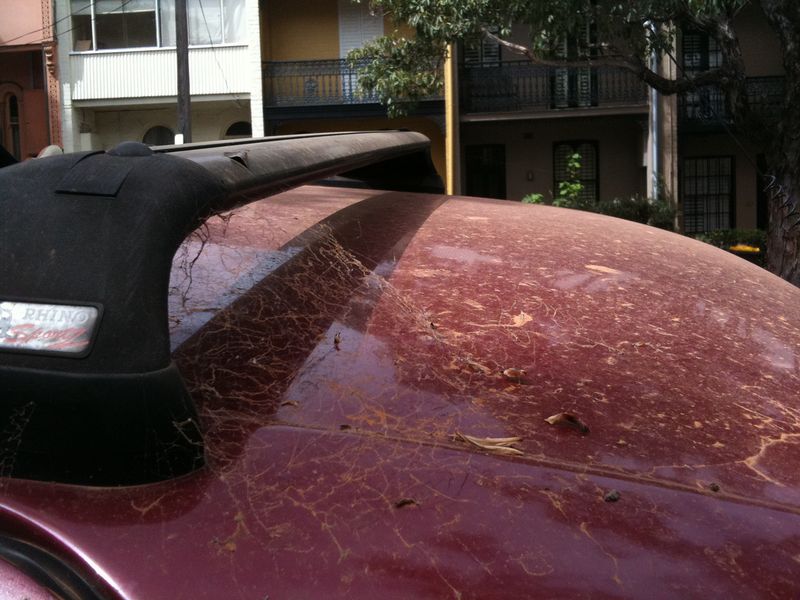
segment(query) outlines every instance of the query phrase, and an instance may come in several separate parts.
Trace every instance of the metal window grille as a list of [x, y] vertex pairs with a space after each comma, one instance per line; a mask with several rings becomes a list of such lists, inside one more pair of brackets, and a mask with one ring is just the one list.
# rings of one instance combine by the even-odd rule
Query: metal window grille
[[592, 141], [583, 142], [565, 142], [557, 143], [554, 147], [554, 195], [558, 196], [561, 183], [570, 180], [568, 165], [570, 157], [577, 153], [580, 157], [580, 167], [577, 173], [577, 178], [583, 187], [580, 194], [580, 200], [590, 203], [597, 202], [599, 195], [598, 160], [598, 150], [597, 143]]
[[718, 156], [717, 157], [685, 158], [683, 162], [682, 175], [682, 182], [684, 221], [685, 233], [698, 233], [721, 229], [729, 229], [733, 227], [734, 171], [733, 156]]

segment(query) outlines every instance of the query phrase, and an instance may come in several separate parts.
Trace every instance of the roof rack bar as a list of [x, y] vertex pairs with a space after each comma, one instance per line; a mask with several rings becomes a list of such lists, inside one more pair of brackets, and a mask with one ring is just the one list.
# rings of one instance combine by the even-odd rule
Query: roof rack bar
[[441, 184], [430, 163], [427, 138], [414, 132], [382, 132], [310, 135], [150, 149], [140, 143], [124, 143], [107, 152], [89, 152], [33, 160], [0, 169], [0, 319], [0, 425], [9, 444], [11, 471], [1, 475], [105, 485], [159, 480], [190, 471], [203, 464], [203, 447], [195, 410], [170, 355], [167, 307], [168, 284], [173, 256], [185, 237], [212, 215], [256, 199], [337, 173], [354, 173], [364, 181], [380, 177], [381, 168], [369, 166], [409, 160], [417, 167], [417, 176], [407, 169], [403, 174], [415, 185], [437, 190]]
[[[154, 148], [156, 152], [173, 154], [197, 163], [222, 180], [232, 193], [225, 201], [234, 204], [282, 191], [305, 182], [318, 180], [332, 175], [358, 173], [349, 179], [369, 179], [370, 187], [427, 191], [442, 191], [442, 183], [430, 162], [428, 138], [419, 133], [407, 131], [377, 131], [328, 134], [309, 134], [262, 139], [258, 141], [242, 142], [226, 147], [208, 143]], [[409, 167], [399, 171], [403, 178], [388, 178], [389, 173], [397, 174], [400, 162]], [[369, 165], [384, 165], [380, 169], [381, 176]], [[387, 169], [387, 162], [393, 167]]]

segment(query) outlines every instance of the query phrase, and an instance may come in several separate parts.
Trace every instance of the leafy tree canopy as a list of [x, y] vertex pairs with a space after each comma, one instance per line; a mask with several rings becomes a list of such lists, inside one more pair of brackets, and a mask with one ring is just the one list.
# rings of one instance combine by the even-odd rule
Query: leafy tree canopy
[[[441, 77], [436, 75], [446, 54], [448, 44], [459, 41], [476, 42], [485, 37], [492, 39], [509, 50], [540, 64], [554, 64], [555, 48], [565, 37], [574, 36], [588, 23], [592, 23], [597, 42], [591, 45], [587, 54], [572, 60], [577, 63], [612, 64], [634, 71], [647, 83], [668, 94], [681, 92], [706, 83], [719, 83], [732, 88], [743, 78], [743, 68], [731, 21], [749, 0], [634, 0], [623, 2], [616, 0], [371, 0], [370, 6], [389, 15], [397, 24], [409, 26], [414, 35], [401, 35], [402, 28], [352, 53], [352, 59], [368, 59], [362, 70], [362, 86], [377, 93], [393, 114], [403, 111], [403, 102], [415, 101], [441, 91]], [[680, 74], [677, 79], [668, 79], [650, 69], [650, 57], [653, 52], [660, 56], [674, 51], [676, 31], [688, 28], [702, 32], [717, 40], [723, 51], [723, 63], [719, 67], [687, 77]], [[511, 28], [525, 26], [530, 33], [527, 43], [521, 44], [510, 41]]]

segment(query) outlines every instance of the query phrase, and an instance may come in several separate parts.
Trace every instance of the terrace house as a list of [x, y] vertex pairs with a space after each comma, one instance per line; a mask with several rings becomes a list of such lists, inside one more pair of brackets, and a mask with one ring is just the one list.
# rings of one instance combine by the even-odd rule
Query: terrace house
[[[347, 0], [187, 0], [193, 141], [306, 132], [365, 129], [406, 128], [422, 131], [432, 139], [438, 168], [444, 169], [443, 138], [443, 104], [441, 99], [424, 102], [416, 116], [390, 121], [376, 98], [358, 92], [355, 71], [344, 59], [348, 51], [387, 31], [388, 23], [381, 15], [371, 13], [366, 3], [354, 4]], [[175, 45], [175, 0], [56, 0], [58, 14], [68, 16], [59, 22], [60, 58], [63, 68], [64, 146], [69, 150], [107, 149], [122, 140], [136, 140], [151, 144], [173, 143], [176, 126], [177, 63]]]
[[[678, 127], [679, 179], [678, 192], [684, 232], [691, 233], [721, 229], [767, 229], [767, 167], [762, 148], [738, 131], [730, 116], [729, 100], [717, 87], [709, 86], [683, 96], [679, 102]], [[747, 94], [751, 110], [765, 121], [768, 130], [779, 116], [784, 91], [784, 75], [781, 52], [778, 40], [767, 24], [765, 17], [756, 6], [749, 4], [739, 13], [735, 25], [740, 41], [747, 79]], [[718, 64], [722, 57], [714, 41], [699, 33], [684, 32], [679, 43], [678, 55], [681, 68], [688, 72]]]
[[[479, 45], [458, 47], [451, 95], [456, 111], [447, 123], [458, 132], [453, 159], [455, 176], [449, 186], [453, 192], [519, 200], [528, 193], [538, 193], [550, 199], [567, 176], [568, 157], [576, 152], [582, 157], [579, 175], [585, 199], [596, 201], [636, 195], [651, 196], [658, 181], [678, 208], [677, 223], [684, 232], [694, 233], [718, 229], [767, 227], [763, 150], [746, 141], [732, 123], [726, 97], [717, 87], [702, 88], [678, 98], [656, 95], [628, 71], [609, 66], [551, 68], [532, 64], [487, 40]], [[740, 12], [735, 23], [745, 61], [750, 105], [761, 114], [774, 114], [783, 94], [783, 72], [779, 44], [758, 7], [750, 5]], [[711, 39], [693, 32], [680, 32], [674, 58], [666, 58], [659, 66], [660, 73], [669, 77], [714, 65], [721, 55]], [[588, 26], [581, 37], [564, 41], [560, 55], [570, 60], [586, 56], [594, 34]], [[512, 41], [527, 43], [528, 32], [520, 27]]]
[[440, 97], [421, 102], [412, 116], [397, 119], [386, 119], [386, 110], [374, 96], [362, 93], [358, 88], [356, 70], [345, 59], [349, 51], [376, 37], [391, 33], [393, 25], [389, 19], [371, 10], [368, 2], [354, 3], [350, 0], [266, 0], [262, 5], [262, 44], [264, 95], [264, 110], [268, 134], [281, 134], [306, 132], [403, 128], [419, 131], [431, 138], [433, 159], [440, 174], [444, 174], [444, 103]]
[[[107, 149], [124, 140], [134, 140], [152, 144], [172, 144], [176, 130], [177, 62], [175, 44], [175, 0], [55, 0], [58, 19], [59, 59], [62, 71], [63, 143], [67, 151]], [[261, 101], [258, 0], [188, 0], [189, 57], [192, 104], [193, 141], [198, 141], [263, 134], [263, 114]]]

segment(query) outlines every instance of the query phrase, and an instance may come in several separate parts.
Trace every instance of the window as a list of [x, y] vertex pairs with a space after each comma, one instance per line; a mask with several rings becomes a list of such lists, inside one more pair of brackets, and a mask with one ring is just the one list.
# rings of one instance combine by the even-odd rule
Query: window
[[[384, 34], [384, 18], [382, 12], [373, 10], [369, 2], [354, 3], [350, 0], [338, 0], [338, 16], [339, 46], [340, 58], [345, 59], [350, 51], [361, 47]], [[343, 60], [340, 64], [340, 78], [343, 98], [346, 103], [358, 101], [359, 91], [357, 72], [353, 69]], [[313, 78], [305, 80], [304, 89], [304, 94], [309, 101], [316, 101], [319, 93], [317, 89], [320, 82]]]
[[368, 2], [355, 3], [350, 0], [338, 0], [338, 17], [340, 58], [345, 58], [350, 51], [361, 47], [376, 38], [384, 35], [384, 18], [382, 13], [373, 9]]
[[[71, 0], [74, 50], [79, 51], [144, 47], [166, 47], [175, 46], [175, 0]], [[187, 0], [187, 16], [189, 40], [189, 45], [205, 45], [242, 42], [244, 38], [244, 16], [245, 0]]]
[[682, 46], [683, 54], [683, 64], [684, 70], [691, 72], [697, 72], [720, 67], [722, 62], [722, 57], [720, 49], [716, 40], [703, 33], [693, 32], [686, 32], [683, 36], [683, 42]]
[[[484, 36], [479, 39], [468, 41], [464, 43], [464, 65], [468, 67], [500, 67], [501, 57], [500, 47], [498, 43]], [[496, 27], [491, 27], [490, 32], [497, 34], [500, 30]]]
[[598, 201], [599, 193], [598, 164], [598, 151], [597, 143], [593, 141], [584, 141], [582, 142], [562, 142], [555, 144], [553, 157], [554, 171], [554, 186], [553, 193], [557, 196], [560, 183], [571, 180], [570, 166], [570, 158], [576, 153], [579, 157], [580, 166], [574, 175], [583, 187], [580, 194], [580, 199], [588, 203], [594, 203]]
[[686, 233], [697, 233], [721, 229], [731, 229], [734, 225], [733, 213], [734, 193], [734, 162], [732, 156], [722, 156], [718, 157], [684, 158], [681, 175], [684, 217], [684, 228]]
[[[597, 79], [596, 69], [591, 67], [557, 67], [552, 70], [551, 79], [551, 107], [556, 108], [567, 108], [597, 106], [598, 102]], [[587, 21], [580, 24], [573, 35], [563, 38], [555, 49], [555, 59], [571, 62], [587, 60], [597, 56], [597, 32], [594, 23]]]
[[[699, 72], [720, 67], [722, 62], [722, 56], [721, 51], [716, 40], [703, 33], [695, 32], [685, 32], [682, 39], [682, 52], [683, 70], [689, 76]], [[721, 88], [712, 85], [700, 87], [694, 91], [684, 94], [682, 100], [685, 118], [706, 120], [726, 117], [727, 113], [723, 94]]]

